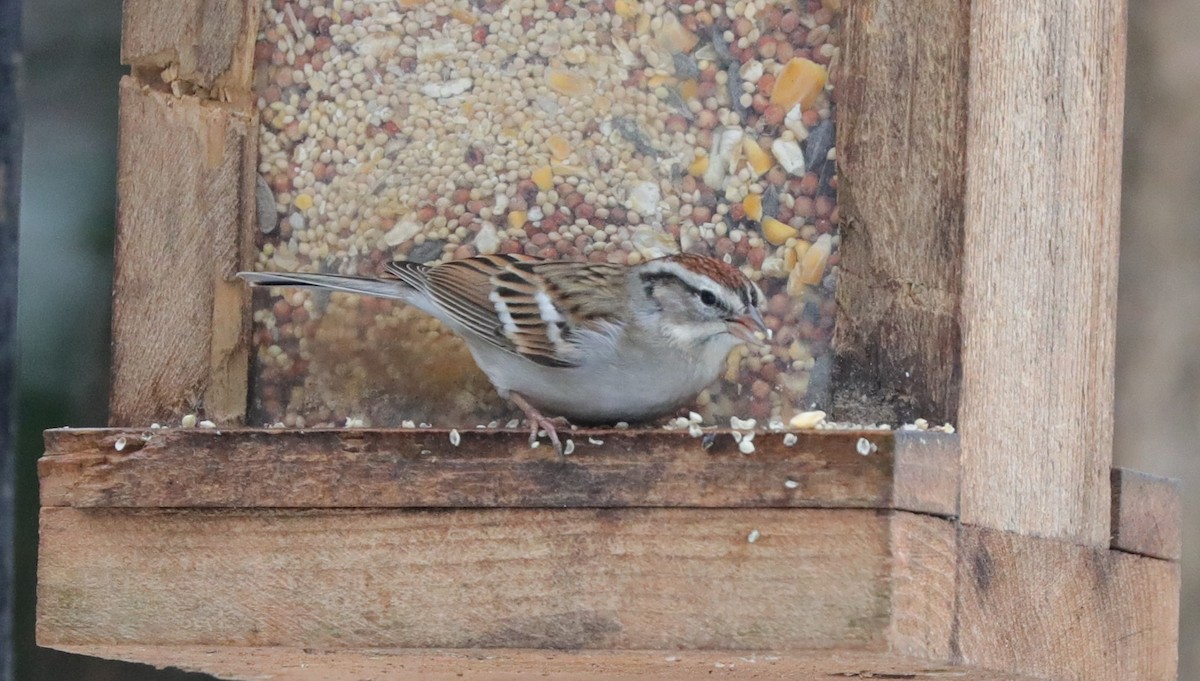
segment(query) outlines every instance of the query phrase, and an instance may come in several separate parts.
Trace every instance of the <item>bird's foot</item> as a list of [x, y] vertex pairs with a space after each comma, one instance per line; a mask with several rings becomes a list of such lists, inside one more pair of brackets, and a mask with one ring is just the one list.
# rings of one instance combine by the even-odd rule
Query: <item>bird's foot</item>
[[563, 455], [564, 451], [556, 430], [555, 423], [556, 421], [563, 425], [567, 424], [566, 419], [559, 417], [551, 418], [547, 417], [534, 407], [522, 396], [516, 393], [510, 393], [510, 400], [523, 411], [531, 429], [529, 442], [531, 446], [537, 446], [539, 431], [544, 431], [558, 454]]

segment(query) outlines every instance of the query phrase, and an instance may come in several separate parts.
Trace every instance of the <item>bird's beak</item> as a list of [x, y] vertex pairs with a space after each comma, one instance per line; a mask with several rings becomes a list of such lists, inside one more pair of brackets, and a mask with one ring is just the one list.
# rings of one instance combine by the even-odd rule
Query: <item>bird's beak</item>
[[764, 322], [760, 312], [755, 308], [750, 308], [746, 314], [727, 321], [727, 328], [732, 335], [752, 345], [765, 346], [767, 342], [758, 336], [761, 334], [764, 338], [768, 338], [772, 335]]

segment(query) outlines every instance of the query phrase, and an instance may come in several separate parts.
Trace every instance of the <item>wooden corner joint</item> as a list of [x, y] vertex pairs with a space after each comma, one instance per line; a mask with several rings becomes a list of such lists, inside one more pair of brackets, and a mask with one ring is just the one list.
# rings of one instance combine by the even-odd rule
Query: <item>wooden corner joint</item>
[[1180, 481], [1116, 467], [1111, 470], [1112, 495], [1111, 526], [1112, 530], [1111, 547], [1116, 550], [1171, 561], [1180, 561], [1182, 549]]
[[1176, 681], [1180, 574], [1178, 563], [1129, 553], [961, 524], [958, 535], [957, 582], [953, 644], [955, 661], [966, 666], [999, 669], [1040, 679], [1092, 681]]

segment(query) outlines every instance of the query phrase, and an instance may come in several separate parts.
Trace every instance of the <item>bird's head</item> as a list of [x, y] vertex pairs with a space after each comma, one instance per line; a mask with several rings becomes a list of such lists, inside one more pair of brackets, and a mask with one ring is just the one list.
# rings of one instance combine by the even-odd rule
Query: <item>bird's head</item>
[[720, 260], [693, 254], [680, 254], [648, 261], [632, 269], [630, 286], [636, 288], [635, 294], [642, 298], [641, 307], [646, 314], [654, 315], [670, 337], [685, 343], [702, 343], [712, 340], [727, 341], [730, 347], [740, 342], [762, 345], [756, 333], [770, 334], [761, 315], [760, 308], [764, 301], [762, 291], [738, 269]]

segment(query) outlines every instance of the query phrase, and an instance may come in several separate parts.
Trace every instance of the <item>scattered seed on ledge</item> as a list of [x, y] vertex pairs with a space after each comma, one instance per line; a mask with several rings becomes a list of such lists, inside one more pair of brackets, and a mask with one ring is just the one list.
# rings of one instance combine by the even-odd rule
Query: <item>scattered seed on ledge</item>
[[195, 414], [187, 414], [182, 417], [181, 422], [181, 426], [185, 428], [192, 428], [196, 426], [197, 422], [197, 418]]
[[861, 456], [866, 456], [878, 450], [877, 446], [865, 437], [860, 437], [856, 444], [856, 450]]
[[752, 418], [743, 420], [735, 416], [730, 418], [730, 428], [737, 430], [753, 430], [757, 424], [757, 420]]
[[784, 484], [785, 488], [794, 490], [800, 488], [800, 484], [798, 481], [788, 478], [790, 479], [785, 480]]
[[798, 440], [797, 436], [793, 433], [788, 433], [784, 435], [783, 444], [788, 447], [792, 447], [796, 444]]
[[572, 454], [575, 450], [575, 444], [573, 439], [567, 439], [563, 451], [563, 455], [568, 456]]
[[758, 541], [761, 536], [760, 530], [756, 529], [752, 529], [747, 538], [748, 543], [752, 544]]
[[117, 452], [121, 452], [126, 448], [127, 442], [126, 438], [121, 437], [116, 440], [114, 444], [114, 448]]
[[801, 430], [814, 428], [825, 421], [826, 415], [825, 411], [816, 410], [798, 413], [790, 420], [789, 425], [792, 429]]
[[459, 447], [461, 440], [461, 435], [457, 429], [452, 429], [449, 434], [449, 439], [451, 443], [454, 447]]
[[739, 453], [746, 455], [752, 454], [755, 450], [755, 446], [751, 439], [742, 439], [738, 445]]

